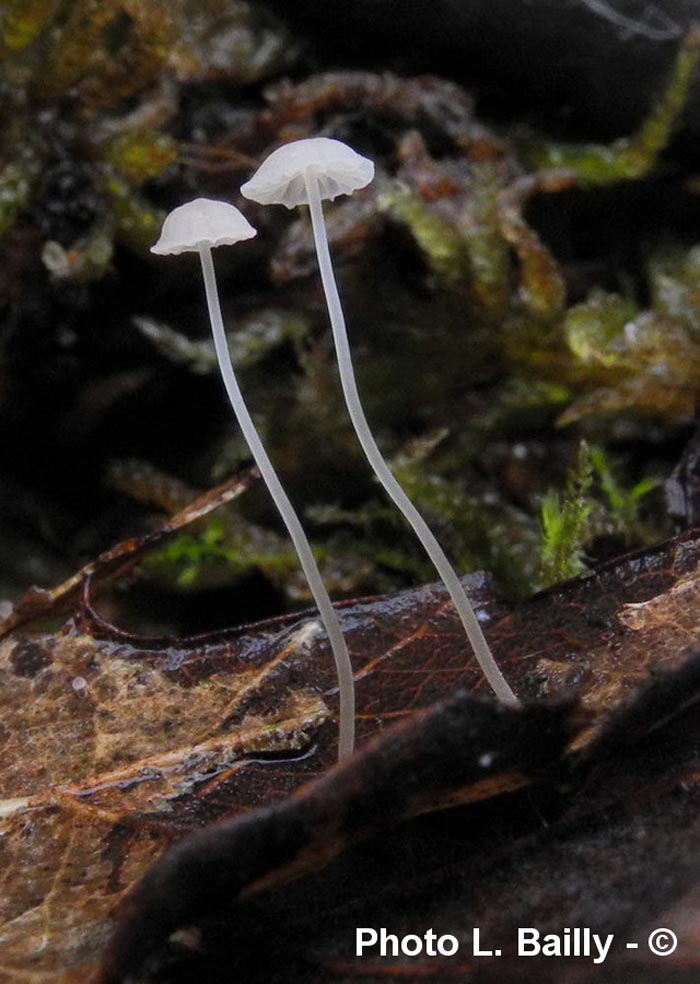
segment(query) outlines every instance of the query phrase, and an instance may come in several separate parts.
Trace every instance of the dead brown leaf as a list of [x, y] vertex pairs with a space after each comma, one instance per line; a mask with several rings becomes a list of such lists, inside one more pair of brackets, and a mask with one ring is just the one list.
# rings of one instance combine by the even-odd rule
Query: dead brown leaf
[[[33, 617], [76, 605], [74, 616], [57, 636], [9, 634], [0, 647], [0, 675], [3, 691], [0, 726], [5, 752], [0, 773], [3, 866], [1, 980], [31, 979], [38, 984], [83, 979], [94, 967], [110, 931], [110, 914], [122, 896], [173, 841], [213, 820], [281, 799], [332, 764], [335, 752], [335, 686], [332, 661], [321, 626], [313, 615], [290, 617], [192, 639], [143, 639], [118, 631], [77, 600], [89, 577], [98, 588], [162, 537], [156, 534], [146, 544], [118, 546], [49, 596], [51, 602], [35, 611], [25, 605], [18, 616], [26, 627]], [[467, 584], [481, 611], [496, 655], [516, 690], [524, 697], [540, 698], [553, 691], [577, 689], [588, 712], [597, 715], [618, 705], [656, 667], [680, 667], [697, 637], [698, 539], [692, 532], [653, 549], [630, 556], [550, 592], [509, 613], [497, 608], [483, 580]], [[436, 586], [338, 606], [357, 674], [360, 742], [465, 687], [482, 695], [486, 690], [442, 590]], [[236, 490], [210, 495], [182, 515], [195, 518]], [[519, 785], [497, 784], [488, 792], [501, 794]], [[427, 810], [441, 805], [427, 788]], [[590, 731], [580, 737], [581, 744], [596, 736]]]

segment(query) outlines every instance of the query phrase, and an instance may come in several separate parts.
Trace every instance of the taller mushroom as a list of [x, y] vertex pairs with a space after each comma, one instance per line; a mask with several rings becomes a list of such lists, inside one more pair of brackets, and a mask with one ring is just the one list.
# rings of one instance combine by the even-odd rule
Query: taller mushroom
[[322, 137], [295, 141], [278, 148], [266, 159], [255, 174], [240, 190], [244, 196], [260, 204], [283, 204], [289, 209], [308, 203], [320, 272], [334, 338], [343, 393], [356, 434], [371, 466], [387, 493], [413, 528], [449, 593], [479, 663], [489, 683], [500, 700], [510, 704], [518, 702], [494, 659], [469, 600], [455, 572], [427, 524], [401, 487], [383, 458], [366, 420], [357, 388], [343, 313], [329, 250], [322, 205], [324, 199], [332, 200], [343, 194], [349, 194], [369, 184], [374, 175], [374, 164], [340, 141]]
[[210, 321], [218, 363], [230, 403], [255, 461], [290, 535], [328, 636], [335, 660], [339, 685], [339, 759], [351, 755], [354, 745], [355, 707], [353, 674], [349, 656], [337, 615], [328, 596], [310, 546], [300, 522], [265, 450], [246, 406], [233, 369], [221, 312], [212, 255], [212, 247], [230, 245], [255, 236], [256, 232], [237, 208], [226, 202], [200, 198], [176, 208], [166, 217], [159, 240], [151, 249], [156, 254], [178, 254], [184, 252], [197, 252], [200, 257]]

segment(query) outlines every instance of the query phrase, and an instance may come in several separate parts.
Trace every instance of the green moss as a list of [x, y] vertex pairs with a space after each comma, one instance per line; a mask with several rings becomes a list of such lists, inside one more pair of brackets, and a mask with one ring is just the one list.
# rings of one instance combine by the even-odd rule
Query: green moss
[[640, 519], [640, 507], [649, 494], [660, 486], [660, 480], [651, 476], [647, 476], [629, 488], [625, 488], [616, 474], [615, 469], [604, 449], [593, 445], [590, 449], [590, 457], [598, 485], [605, 499], [606, 506], [614, 529], [623, 536], [628, 543], [640, 542], [648, 542], [652, 539]]
[[516, 180], [499, 195], [499, 212], [500, 226], [504, 240], [514, 249], [520, 264], [520, 282], [514, 293], [512, 304], [514, 311], [525, 316], [525, 323], [545, 326], [558, 320], [563, 312], [566, 298], [565, 284], [558, 263], [535, 231], [526, 220], [523, 213], [528, 200], [536, 194], [558, 192], [571, 184], [571, 178], [558, 172], [543, 172]]
[[[307, 336], [309, 327], [307, 321], [297, 313], [271, 308], [266, 308], [237, 318], [227, 336], [230, 354], [235, 370], [246, 369], [257, 365], [265, 360], [286, 343], [298, 344]], [[133, 324], [158, 350], [164, 358], [176, 365], [183, 365], [196, 375], [218, 374], [218, 365], [212, 339], [193, 339], [168, 325], [150, 318], [136, 317]]]
[[416, 241], [429, 267], [437, 277], [440, 284], [448, 290], [467, 283], [470, 271], [469, 256], [464, 239], [456, 228], [432, 209], [413, 191], [404, 187], [397, 187], [393, 190], [382, 194], [379, 204], [380, 208], [406, 225]]
[[694, 247], [689, 251], [663, 250], [652, 257], [649, 266], [650, 288], [652, 307], [644, 312], [628, 298], [598, 290], [592, 291], [587, 300], [569, 310], [564, 320], [563, 329], [572, 359], [567, 372], [581, 392], [560, 418], [560, 424], [570, 424], [593, 414], [636, 411], [678, 421], [691, 419], [700, 386], [700, 297], [697, 286], [697, 276], [700, 265], [700, 249]]
[[247, 573], [258, 569], [274, 583], [283, 583], [298, 567], [296, 555], [285, 542], [229, 513], [226, 517], [211, 519], [201, 530], [182, 533], [165, 546], [149, 555], [142, 564], [142, 574], [151, 581], [185, 592], [196, 592], [208, 588], [234, 583]]
[[540, 578], [544, 587], [576, 576], [584, 570], [583, 549], [588, 529], [588, 522], [593, 508], [590, 495], [594, 472], [590, 449], [585, 442], [581, 442], [576, 463], [569, 473], [564, 492], [550, 490], [544, 497], [541, 504], [542, 537]]
[[109, 198], [115, 239], [138, 253], [146, 253], [159, 237], [165, 214], [162, 210], [153, 207], [146, 197], [133, 190], [128, 182], [115, 174], [106, 173], [103, 182], [103, 187]]
[[700, 246], [696, 246], [686, 251], [668, 246], [659, 249], [651, 256], [648, 266], [650, 295], [652, 309], [662, 315], [682, 324], [694, 342], [700, 342]]
[[44, 55], [41, 81], [43, 93], [57, 99], [70, 90], [78, 90], [91, 109], [103, 111], [119, 104], [141, 92], [155, 81], [166, 63], [172, 46], [178, 36], [178, 27], [171, 6], [148, 0], [75, 0], [64, 8], [54, 22]]
[[0, 29], [3, 45], [7, 52], [15, 53], [23, 51], [27, 47], [40, 35], [55, 15], [60, 5], [60, 0], [10, 0], [6, 3]]
[[[437, 203], [426, 202], [414, 191], [403, 188], [381, 195], [379, 206], [407, 226], [442, 290], [458, 295], [471, 314], [496, 327], [513, 311], [523, 310], [539, 322], [552, 321], [562, 314], [565, 296], [563, 281], [555, 259], [522, 215], [528, 198], [537, 193], [557, 191], [571, 180], [560, 176], [528, 178], [513, 182], [512, 175], [502, 174], [493, 162], [474, 163], [469, 170], [468, 195]], [[520, 265], [519, 278], [511, 258], [512, 250]]]
[[[177, 143], [165, 130], [176, 112], [177, 86], [215, 74], [243, 85], [261, 79], [281, 65], [290, 65], [295, 45], [283, 43], [287, 35], [252, 5], [235, 2], [223, 5], [216, 0], [166, 3], [156, 0], [9, 0], [0, 14], [0, 50], [3, 90], [6, 101], [1, 134], [4, 147], [22, 147], [31, 133], [36, 166], [31, 174], [20, 154], [6, 164], [0, 178], [0, 233], [9, 231], [42, 182], [58, 158], [73, 161], [82, 184], [89, 177], [97, 193], [108, 185], [109, 196], [102, 196], [95, 226], [113, 229], [118, 240], [140, 253], [152, 241], [163, 216], [147, 200], [129, 192], [162, 175], [180, 157]], [[67, 203], [53, 203], [48, 215], [38, 221], [43, 230]], [[65, 244], [65, 236], [48, 234]]]
[[175, 141], [169, 136], [156, 132], [138, 132], [121, 135], [111, 143], [106, 152], [107, 158], [116, 171], [131, 185], [137, 187], [158, 176], [178, 159], [178, 150]]
[[666, 148], [685, 110], [691, 85], [698, 63], [700, 51], [700, 30], [694, 29], [689, 33], [680, 47], [664, 89], [637, 132], [610, 145], [584, 144], [561, 144], [539, 141], [530, 136], [521, 142], [521, 150], [524, 160], [534, 170], [554, 168], [573, 170], [581, 183], [592, 185], [639, 178], [649, 173], [656, 163], [660, 153]]
[[550, 488], [541, 500], [541, 518], [542, 528], [540, 577], [543, 588], [581, 573], [586, 569], [585, 550], [599, 536], [616, 536], [629, 546], [651, 543], [655, 538], [655, 531], [647, 527], [640, 515], [640, 508], [660, 483], [657, 478], [648, 475], [628, 486], [621, 479], [608, 453], [601, 447], [581, 441], [576, 462], [569, 472], [563, 493]]
[[[647, 535], [639, 513], [654, 479], [629, 474], [607, 449], [602, 413], [624, 414], [638, 426], [642, 412], [664, 426], [692, 415], [700, 385], [700, 247], [689, 252], [670, 246], [650, 261], [648, 287], [634, 282], [628, 294], [597, 290], [568, 311], [564, 276], [553, 247], [532, 227], [529, 204], [568, 186], [637, 178], [653, 166], [682, 112], [697, 54], [694, 41], [682, 47], [669, 85], [636, 135], [608, 147], [532, 145], [520, 160], [513, 143], [493, 137], [450, 97], [417, 81], [335, 73], [280, 85], [269, 105], [248, 89], [237, 106], [234, 87], [258, 81], [289, 60], [283, 34], [258, 25], [254, 5], [206, 0], [197, 5], [157, 2], [74, 0], [55, 8], [41, 1], [34, 5], [15, 1], [4, 18], [6, 70], [22, 110], [22, 130], [4, 130], [5, 146], [21, 146], [36, 132], [35, 164], [18, 156], [0, 175], [0, 233], [26, 215], [18, 232], [43, 247], [55, 295], [64, 281], [98, 278], [109, 268], [114, 241], [144, 255], [157, 236], [163, 216], [153, 201], [170, 202], [187, 187], [200, 194], [227, 194], [240, 183], [240, 172], [267, 144], [316, 131], [341, 134], [361, 118], [364, 140], [381, 133], [377, 184], [337, 209], [333, 244], [357, 356], [358, 382], [383, 445], [403, 450], [394, 460], [397, 474], [461, 571], [487, 568], [510, 595], [521, 595], [539, 583], [539, 540], [545, 557], [542, 576], [550, 583], [581, 569], [586, 543], [600, 532], [618, 531], [630, 541]], [[235, 267], [231, 352], [271, 453], [289, 482], [296, 504], [316, 522], [317, 550], [331, 583], [343, 592], [385, 590], [436, 577], [411, 534], [371, 481], [344, 412], [309, 240], [273, 210], [248, 267]], [[146, 574], [188, 592], [237, 581], [254, 569], [299, 597], [298, 567], [284, 538], [276, 535], [263, 492], [244, 519], [237, 515], [182, 536], [149, 560]], [[190, 310], [163, 311], [164, 324], [142, 316], [155, 311], [142, 288], [153, 283], [150, 271], [135, 292], [140, 310], [126, 311], [118, 329], [134, 323], [163, 357], [199, 375], [216, 371], [211, 343], [188, 335], [199, 294], [180, 291]], [[228, 475], [249, 456], [237, 432], [220, 425], [228, 439], [207, 438], [198, 460], [184, 463], [197, 485]], [[88, 218], [72, 225], [56, 196], [38, 222], [37, 183], [53, 192], [48, 167], [78, 162], [68, 179], [86, 201]], [[579, 435], [555, 430], [556, 415], [562, 425], [581, 421], [600, 440], [560, 489], [545, 486], [576, 453]], [[429, 274], [417, 284], [415, 256], [382, 237], [380, 211], [410, 234]], [[567, 256], [566, 278], [583, 297], [600, 257], [590, 267]], [[230, 142], [220, 128], [218, 99], [240, 111], [245, 124]], [[262, 294], [268, 260], [279, 299], [285, 310], [270, 310]], [[53, 114], [61, 120], [55, 148], [35, 122]], [[130, 366], [145, 350], [141, 338], [123, 354]], [[390, 185], [385, 174], [399, 174], [403, 183]], [[132, 257], [116, 274], [139, 267]], [[159, 356], [149, 349], [144, 360], [150, 367]], [[164, 375], [189, 384], [182, 372]], [[15, 249], [14, 263], [30, 251]]]
[[624, 345], [625, 326], [632, 323], [639, 311], [636, 305], [627, 298], [594, 288], [585, 303], [571, 307], [564, 318], [563, 329], [567, 344], [575, 360], [586, 367], [619, 370], [633, 368], [628, 347]]
[[501, 189], [500, 177], [495, 166], [488, 161], [474, 170], [473, 205], [471, 212], [459, 225], [468, 261], [472, 294], [479, 308], [496, 321], [506, 314], [509, 305], [512, 270], [508, 245], [502, 233], [498, 203], [498, 195]]

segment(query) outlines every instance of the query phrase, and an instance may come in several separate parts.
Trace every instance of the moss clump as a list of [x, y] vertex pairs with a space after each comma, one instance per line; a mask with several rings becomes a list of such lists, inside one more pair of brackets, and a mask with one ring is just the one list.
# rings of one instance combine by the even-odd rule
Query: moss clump
[[640, 519], [640, 507], [647, 497], [660, 483], [649, 475], [629, 488], [622, 485], [605, 451], [582, 440], [579, 446], [577, 459], [568, 474], [563, 492], [552, 489], [547, 492], [541, 501], [541, 520], [542, 526], [540, 579], [542, 586], [546, 587], [580, 574], [587, 569], [586, 551], [596, 537], [616, 534], [624, 544], [651, 542], [653, 537]]
[[541, 564], [540, 577], [544, 587], [575, 576], [585, 569], [583, 550], [592, 508], [590, 493], [593, 480], [593, 466], [589, 446], [581, 441], [576, 465], [570, 471], [563, 494], [554, 490], [549, 491], [542, 500], [541, 508], [542, 528]]
[[640, 412], [678, 421], [691, 420], [700, 386], [700, 300], [696, 279], [700, 268], [700, 248], [694, 247], [688, 251], [663, 249], [651, 256], [648, 273], [651, 308], [642, 311], [631, 298], [595, 289], [584, 302], [571, 308], [564, 319], [563, 331], [571, 356], [569, 375], [581, 393], [562, 414], [560, 423], [569, 424], [595, 414]]
[[[56, 158], [70, 159], [95, 189], [98, 206], [95, 224], [135, 251], [144, 253], [161, 214], [147, 198], [134, 190], [171, 173], [182, 156], [178, 142], [169, 130], [177, 113], [177, 88], [213, 75], [246, 85], [291, 60], [281, 28], [277, 38], [272, 26], [246, 2], [221, 5], [217, 0], [164, 2], [153, 0], [11, 0], [0, 15], [0, 79], [7, 108], [0, 130], [4, 145], [21, 148], [0, 176], [0, 235], [7, 235], [20, 217], [30, 217], [33, 203], [42, 223], [56, 211], [56, 203], [41, 197]], [[72, 247], [78, 236], [69, 241], [49, 230], [48, 238]]]
[[[298, 48], [251, 3], [71, 0], [57, 5], [15, 1], [4, 11], [2, 65], [7, 103], [2, 136], [15, 151], [0, 173], [0, 225], [5, 253], [0, 292], [9, 312], [2, 353], [8, 435], [30, 426], [37, 488], [78, 475], [65, 495], [74, 524], [51, 542], [80, 544], [88, 494], [98, 503], [103, 491], [87, 481], [115, 456], [144, 456], [201, 489], [249, 462], [208, 376], [214, 360], [203, 329], [200, 285], [184, 259], [156, 272], [145, 257], [166, 207], [198, 194], [226, 198], [273, 145], [322, 132], [343, 138], [377, 160], [377, 181], [362, 194], [329, 207], [329, 229], [369, 418], [402, 481], [462, 571], [487, 567], [511, 595], [568, 575], [597, 553], [596, 541], [612, 532], [632, 544], [664, 526], [647, 491], [668, 462], [646, 461], [653, 433], [656, 448], [693, 414], [700, 381], [700, 252], [680, 246], [670, 217], [668, 247], [646, 249], [648, 270], [640, 269], [638, 239], [623, 275], [609, 217], [592, 232], [587, 223], [602, 197], [614, 208], [628, 188], [663, 186], [683, 195], [676, 174], [653, 169], [680, 116], [697, 54], [694, 38], [681, 47], [672, 79], [638, 133], [607, 148], [567, 147], [486, 130], [467, 94], [453, 83], [366, 72], [328, 72], [258, 90], [256, 85], [286, 69]], [[381, 498], [363, 462], [342, 407], [309, 236], [282, 209], [249, 214], [261, 233], [241, 257], [220, 256], [232, 353], [269, 449], [300, 510], [315, 520], [314, 538], [332, 583], [351, 593], [388, 590], [434, 576], [408, 531]], [[297, 575], [263, 492], [252, 492], [231, 520], [184, 537], [152, 562], [147, 576], [188, 592], [239, 581], [255, 569], [289, 596], [299, 597]], [[588, 439], [588, 464], [566, 478], [583, 436]], [[545, 571], [538, 573], [541, 500], [545, 499]], [[652, 217], [646, 225], [652, 244], [660, 224]], [[625, 442], [644, 447], [637, 462]]]
[[296, 557], [284, 540], [230, 515], [227, 519], [213, 519], [200, 531], [182, 533], [171, 542], [149, 556], [142, 565], [142, 574], [152, 582], [179, 591], [196, 592], [236, 582], [241, 576], [257, 570], [262, 572], [272, 583], [283, 584], [298, 567]]
[[667, 146], [683, 115], [700, 56], [700, 29], [694, 29], [686, 37], [678, 52], [665, 87], [637, 132], [629, 137], [622, 138], [609, 145], [583, 144], [566, 144], [546, 142], [529, 135], [521, 139], [520, 147], [523, 158], [531, 169], [537, 170], [554, 168], [572, 170], [582, 184], [599, 185], [624, 180], [637, 179], [646, 175], [653, 169], [660, 154]]

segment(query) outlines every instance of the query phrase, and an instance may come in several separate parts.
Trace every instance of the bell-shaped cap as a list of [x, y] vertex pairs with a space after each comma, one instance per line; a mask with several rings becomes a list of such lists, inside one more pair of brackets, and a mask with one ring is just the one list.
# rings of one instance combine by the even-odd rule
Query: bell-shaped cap
[[299, 140], [284, 145], [276, 150], [267, 158], [249, 181], [241, 187], [241, 193], [246, 197], [260, 204], [283, 204], [290, 209], [308, 202], [305, 179], [307, 172], [312, 172], [317, 180], [321, 198], [331, 200], [342, 194], [348, 194], [367, 185], [374, 178], [374, 165], [372, 161], [362, 156], [340, 141], [327, 138], [319, 137]]
[[182, 253], [190, 251], [197, 252], [202, 247], [214, 247], [222, 245], [229, 245], [254, 237], [257, 232], [236, 207], [226, 202], [202, 198], [197, 198], [174, 209], [165, 219], [159, 240], [151, 248], [151, 252], [161, 255]]

